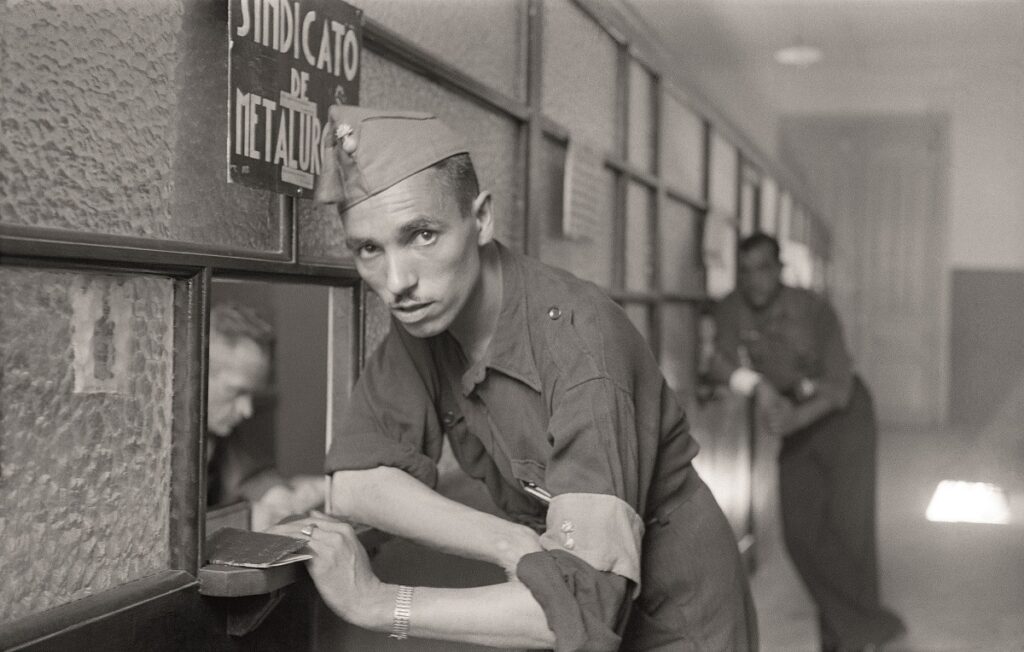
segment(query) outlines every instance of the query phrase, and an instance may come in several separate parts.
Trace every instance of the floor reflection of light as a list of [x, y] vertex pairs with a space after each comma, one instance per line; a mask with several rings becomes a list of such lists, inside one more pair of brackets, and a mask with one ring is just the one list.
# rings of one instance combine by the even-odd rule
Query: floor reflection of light
[[952, 480], [943, 480], [938, 485], [926, 511], [926, 517], [929, 521], [1004, 524], [1010, 523], [1010, 512], [1006, 493], [999, 487], [989, 483]]

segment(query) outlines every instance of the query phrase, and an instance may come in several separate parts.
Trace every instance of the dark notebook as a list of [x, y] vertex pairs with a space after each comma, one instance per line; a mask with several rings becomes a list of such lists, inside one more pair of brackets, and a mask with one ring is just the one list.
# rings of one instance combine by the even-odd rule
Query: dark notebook
[[226, 527], [218, 530], [209, 536], [206, 541], [206, 550], [209, 563], [256, 568], [264, 568], [302, 561], [312, 558], [310, 554], [296, 552], [305, 546], [306, 541], [302, 539], [235, 528]]

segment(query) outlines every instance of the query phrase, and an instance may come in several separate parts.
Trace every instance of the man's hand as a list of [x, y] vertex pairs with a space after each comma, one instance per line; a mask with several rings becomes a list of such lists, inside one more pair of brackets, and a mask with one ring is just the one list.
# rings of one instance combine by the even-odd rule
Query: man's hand
[[261, 497], [252, 503], [252, 530], [263, 531], [288, 516], [305, 513], [323, 503], [326, 484], [325, 476], [302, 475], [291, 479], [288, 485], [276, 485], [267, 490]]
[[785, 436], [794, 432], [797, 428], [796, 412], [792, 402], [784, 397], [766, 380], [762, 380], [755, 388], [755, 402], [758, 420], [768, 431], [772, 436]]
[[289, 483], [292, 490], [292, 513], [305, 513], [314, 508], [319, 508], [324, 504], [327, 484], [326, 475], [298, 475], [290, 478]]
[[314, 557], [306, 562], [309, 573], [323, 599], [336, 614], [348, 622], [365, 627], [379, 627], [393, 608], [395, 594], [394, 588], [381, 582], [373, 572], [367, 553], [350, 525], [314, 511], [312, 516], [275, 526], [269, 531], [275, 534], [308, 539], [307, 547]]

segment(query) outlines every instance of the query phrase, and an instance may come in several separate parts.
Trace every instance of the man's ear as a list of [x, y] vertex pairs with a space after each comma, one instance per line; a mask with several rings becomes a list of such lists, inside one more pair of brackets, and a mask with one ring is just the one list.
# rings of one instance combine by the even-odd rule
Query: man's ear
[[488, 191], [482, 191], [474, 200], [472, 206], [473, 218], [476, 220], [478, 229], [478, 245], [483, 245], [488, 243], [494, 239], [494, 223], [492, 209], [492, 194]]

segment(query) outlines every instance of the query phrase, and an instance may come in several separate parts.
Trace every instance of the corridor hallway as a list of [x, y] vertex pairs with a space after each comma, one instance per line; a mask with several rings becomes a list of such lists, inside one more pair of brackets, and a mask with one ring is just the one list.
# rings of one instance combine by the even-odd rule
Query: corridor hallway
[[[1024, 462], [1018, 454], [1001, 460], [999, 478], [1009, 486], [1011, 517], [1009, 525], [928, 522], [924, 513], [937, 483], [943, 479], [996, 480], [965, 470], [976, 465], [963, 462], [978, 448], [952, 430], [886, 429], [880, 432], [878, 506], [880, 583], [883, 601], [903, 616], [909, 633], [883, 648], [890, 652], [1007, 652], [1024, 650]], [[789, 560], [777, 532], [771, 540], [762, 543], [759, 569], [751, 580], [759, 615], [763, 652], [801, 652], [818, 650], [815, 611]]]

